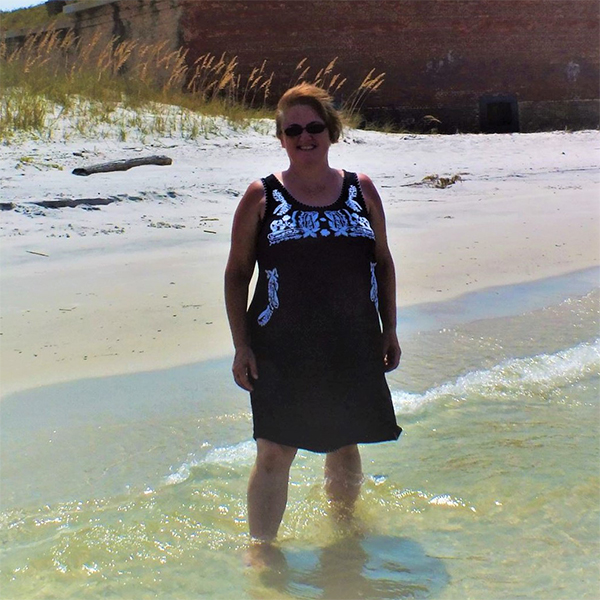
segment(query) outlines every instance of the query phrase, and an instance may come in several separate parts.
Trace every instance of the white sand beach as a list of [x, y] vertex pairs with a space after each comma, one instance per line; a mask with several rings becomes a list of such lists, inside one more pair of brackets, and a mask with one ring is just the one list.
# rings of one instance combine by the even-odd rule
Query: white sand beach
[[[7, 208], [1, 212], [1, 395], [52, 383], [177, 366], [232, 353], [223, 300], [222, 277], [227, 255], [233, 211], [249, 182], [286, 167], [286, 158], [268, 121], [258, 127], [241, 130], [223, 125], [220, 134], [193, 141], [172, 137], [140, 142], [71, 137], [69, 141], [25, 141], [0, 147], [0, 200]], [[348, 130], [343, 140], [331, 149], [331, 166], [368, 173], [379, 188], [386, 208], [390, 243], [396, 262], [399, 309], [419, 303], [445, 300], [490, 287], [538, 280], [600, 265], [600, 131], [497, 135], [424, 136]], [[125, 171], [80, 177], [71, 173], [75, 167], [155, 154], [170, 156], [172, 166], [144, 166]], [[67, 199], [116, 199], [112, 203], [95, 207], [45, 208], [34, 203]], [[461, 177], [449, 187], [437, 188], [425, 177]]]
[[[600, 184], [600, 131], [499, 135], [421, 136], [350, 130], [331, 152], [332, 166], [369, 173], [381, 192], [387, 213], [390, 244], [396, 260], [402, 364], [387, 377], [399, 423], [405, 429], [398, 443], [362, 446], [365, 479], [356, 515], [361, 531], [342, 531], [327, 515], [321, 456], [301, 451], [293, 467], [288, 506], [280, 534], [277, 569], [260, 575], [241, 568], [247, 546], [246, 483], [254, 455], [249, 400], [228, 375], [232, 349], [223, 302], [222, 282], [233, 212], [248, 183], [286, 166], [286, 157], [273, 134], [272, 121], [241, 128], [218, 122], [206, 139], [149, 138], [131, 129], [126, 142], [114, 131], [83, 139], [71, 122], [67, 141], [22, 140], [0, 147], [1, 459], [0, 463], [3, 564], [0, 583], [6, 597], [225, 598], [399, 598], [477, 599], [590, 597], [598, 587], [598, 475], [588, 467], [598, 459]], [[173, 163], [81, 177], [72, 174], [73, 168], [148, 155], [167, 155]], [[68, 201], [77, 207], [50, 207]]]

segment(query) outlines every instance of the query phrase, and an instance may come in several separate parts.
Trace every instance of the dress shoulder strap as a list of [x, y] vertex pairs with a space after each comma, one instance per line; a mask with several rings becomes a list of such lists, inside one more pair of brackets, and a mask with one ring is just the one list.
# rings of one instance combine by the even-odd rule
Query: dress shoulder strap
[[348, 187], [347, 198], [345, 202], [345, 206], [356, 212], [367, 212], [366, 204], [357, 174], [353, 172], [345, 172], [348, 179]]
[[265, 186], [265, 191], [271, 191], [275, 188], [276, 184], [276, 178], [274, 174], [271, 174], [263, 178], [261, 178], [261, 183], [262, 181], [264, 188]]
[[[265, 216], [275, 215], [280, 217], [286, 214], [292, 209], [292, 198], [285, 198], [287, 194], [274, 174], [272, 174], [261, 179], [264, 188], [266, 204], [265, 209]], [[344, 171], [344, 181], [342, 191], [342, 196], [339, 201], [335, 203], [339, 208], [338, 202], [341, 201], [343, 208], [348, 209], [355, 213], [367, 213], [367, 207], [357, 174], [352, 172]]]
[[265, 210], [265, 217], [274, 214], [280, 216], [287, 213], [291, 209], [291, 205], [289, 204], [280, 190], [280, 186], [278, 181], [274, 174], [270, 174], [270, 175], [261, 179], [265, 192], [265, 199], [266, 203]]

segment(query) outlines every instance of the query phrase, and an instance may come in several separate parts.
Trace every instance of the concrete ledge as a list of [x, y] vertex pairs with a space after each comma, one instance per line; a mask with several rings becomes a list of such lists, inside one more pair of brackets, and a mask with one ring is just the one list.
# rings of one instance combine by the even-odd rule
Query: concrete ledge
[[63, 9], [63, 14], [68, 14], [75, 13], [92, 9], [108, 4], [111, 4], [119, 0], [81, 0], [83, 1], [74, 4], [70, 4], [66, 5]]

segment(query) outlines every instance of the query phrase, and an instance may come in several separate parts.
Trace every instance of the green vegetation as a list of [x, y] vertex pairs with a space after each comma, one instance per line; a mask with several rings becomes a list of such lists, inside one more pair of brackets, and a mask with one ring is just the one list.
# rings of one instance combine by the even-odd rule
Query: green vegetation
[[[237, 58], [207, 54], [200, 57], [190, 66], [183, 50], [169, 51], [167, 44], [147, 45], [131, 41], [103, 40], [100, 34], [84, 45], [70, 30], [52, 30], [29, 36], [23, 46], [10, 52], [5, 42], [0, 43], [0, 75], [3, 83], [0, 95], [0, 140], [6, 142], [24, 132], [46, 138], [66, 138], [72, 135], [115, 137], [126, 141], [131, 134], [142, 140], [151, 135], [176, 136], [193, 139], [218, 134], [221, 121], [236, 129], [251, 127], [265, 130], [265, 124], [260, 119], [273, 116], [269, 101], [274, 74], [266, 71], [266, 60], [246, 77], [241, 76]], [[297, 65], [294, 82], [310, 81], [336, 94], [347, 80], [334, 71], [336, 58], [312, 78], [305, 59]], [[358, 122], [357, 113], [366, 96], [380, 87], [384, 74], [376, 75], [371, 71], [356, 90], [350, 94], [342, 109], [349, 124]]]
[[58, 16], [50, 17], [44, 3], [36, 6], [32, 6], [28, 8], [17, 9], [12, 11], [0, 11], [0, 27], [2, 31], [11, 31], [21, 29], [46, 27], [57, 21]]

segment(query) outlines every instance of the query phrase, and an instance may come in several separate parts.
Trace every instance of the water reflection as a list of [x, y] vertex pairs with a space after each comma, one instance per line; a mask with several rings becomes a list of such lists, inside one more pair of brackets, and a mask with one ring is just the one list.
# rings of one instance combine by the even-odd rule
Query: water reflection
[[433, 598], [447, 585], [449, 577], [442, 560], [428, 556], [421, 545], [410, 539], [381, 535], [344, 537], [318, 550], [294, 550], [271, 548], [267, 560], [269, 566], [261, 571], [258, 585], [250, 591], [252, 598], [281, 597], [272, 595], [278, 592], [289, 598], [317, 598], [325, 600], [351, 600], [355, 599], [384, 600], [407, 598]]

